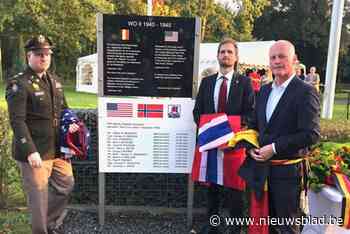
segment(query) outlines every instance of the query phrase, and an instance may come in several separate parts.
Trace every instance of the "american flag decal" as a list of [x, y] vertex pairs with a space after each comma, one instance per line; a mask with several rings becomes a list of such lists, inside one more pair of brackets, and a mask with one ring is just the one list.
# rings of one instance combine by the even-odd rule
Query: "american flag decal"
[[178, 32], [176, 31], [165, 31], [164, 34], [164, 41], [169, 42], [178, 42], [179, 37], [178, 36]]
[[132, 103], [107, 103], [107, 117], [132, 117], [133, 113]]

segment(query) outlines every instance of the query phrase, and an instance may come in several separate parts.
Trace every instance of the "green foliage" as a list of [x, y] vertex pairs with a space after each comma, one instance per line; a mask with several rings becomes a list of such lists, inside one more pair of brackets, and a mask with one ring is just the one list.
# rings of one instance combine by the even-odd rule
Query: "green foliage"
[[64, 89], [66, 99], [68, 104], [70, 108], [77, 109], [83, 109], [96, 108], [97, 106], [97, 95], [88, 93], [76, 92], [74, 86], [65, 86]]
[[310, 169], [311, 169], [309, 177], [309, 185], [311, 189], [317, 192], [326, 184], [331, 185], [333, 184], [332, 173], [336, 172], [341, 173], [345, 175], [350, 176], [350, 167], [349, 169], [350, 161], [350, 144], [339, 144], [335, 143], [329, 144], [323, 144], [321, 143], [315, 147], [312, 151], [309, 156]]
[[[332, 8], [332, 1], [328, 0], [309, 1], [299, 0], [271, 0], [271, 5], [267, 7], [262, 16], [256, 20], [253, 32], [254, 36], [260, 39], [267, 40], [275, 40], [284, 39], [289, 40], [295, 44], [299, 60], [308, 67], [312, 66], [316, 66], [321, 74], [321, 79], [324, 80], [326, 66], [329, 40], [329, 36]], [[349, 49], [350, 41], [350, 35], [347, 26], [350, 21], [350, 8], [345, 6], [340, 48], [340, 66], [338, 80], [345, 80], [345, 72], [346, 67], [344, 63]], [[346, 5], [350, 4], [347, 0]]]
[[228, 36], [240, 41], [252, 40], [252, 31], [255, 19], [261, 15], [264, 8], [269, 4], [269, 0], [254, 0], [256, 1], [246, 0], [243, 1], [243, 10], [236, 16], [230, 11], [219, 4], [215, 4], [214, 0], [196, 0], [192, 1], [182, 0], [169, 0], [165, 2], [170, 8], [177, 12], [179, 16], [186, 17], [193, 17], [198, 16], [201, 20], [201, 39], [205, 42], [217, 42], [225, 36]]
[[146, 2], [148, 1], [138, 0], [114, 0], [115, 9], [115, 13], [121, 15], [130, 15], [134, 14], [141, 15], [146, 15], [147, 11], [147, 7]]
[[1, 211], [0, 218], [0, 233], [13, 234], [24, 234], [31, 233], [30, 223], [30, 219], [28, 214], [27, 212], [19, 211], [11, 211], [3, 210], [5, 211]]
[[[64, 78], [68, 78], [72, 79], [75, 71], [75, 67], [76, 59], [83, 54], [87, 54], [95, 52], [96, 33], [96, 13], [100, 12], [107, 13], [112, 13], [115, 6], [106, 0], [89, 0], [85, 1], [75, 0], [68, 1], [62, 0], [53, 1], [47, 0], [28, 0], [14, 1], [10, 0], [0, 7], [0, 31], [3, 44], [5, 58], [17, 61], [19, 56], [17, 52], [13, 53], [14, 48], [24, 48], [18, 42], [13, 49], [10, 45], [13, 40], [18, 41], [22, 36], [25, 41], [32, 35], [43, 34], [51, 38], [55, 45], [56, 62], [57, 68]], [[15, 64], [4, 64], [11, 67]], [[11, 59], [14, 55], [15, 59]]]
[[21, 181], [18, 169], [15, 162], [11, 156], [11, 133], [9, 124], [8, 115], [6, 111], [0, 108], [0, 129], [1, 127], [0, 136], [0, 209], [10, 206], [14, 203], [19, 204], [24, 203], [24, 199], [23, 192], [21, 186]]

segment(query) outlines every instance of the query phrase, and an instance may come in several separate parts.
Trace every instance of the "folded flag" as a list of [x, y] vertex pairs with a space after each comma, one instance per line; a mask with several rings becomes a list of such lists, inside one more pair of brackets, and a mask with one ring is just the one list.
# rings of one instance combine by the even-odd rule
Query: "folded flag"
[[[193, 181], [208, 183], [212, 183], [240, 190], [245, 190], [245, 182], [238, 175], [238, 170], [245, 158], [245, 153], [243, 149], [228, 151], [223, 151], [217, 148], [213, 148], [209, 150], [201, 152], [199, 150], [199, 144], [198, 142], [195, 152], [192, 168], [192, 177]], [[232, 132], [239, 131], [241, 122], [240, 116], [228, 116], [227, 118]], [[207, 129], [202, 127], [210, 122], [214, 119], [224, 115], [222, 114], [207, 114], [200, 117], [199, 129]], [[209, 134], [208, 139], [216, 139]], [[214, 128], [208, 128], [208, 131], [215, 131]], [[220, 138], [220, 135], [213, 133], [212, 134]], [[221, 131], [226, 135], [227, 131]], [[202, 130], [199, 135], [204, 132]], [[217, 143], [218, 147], [221, 143]], [[226, 120], [220, 120], [224, 122]]]
[[[64, 154], [64, 158], [71, 158], [72, 156], [76, 156], [81, 159], [87, 159], [88, 150], [90, 145], [90, 134], [83, 122], [79, 120], [79, 119], [73, 111], [69, 109], [64, 109], [61, 114], [60, 127], [60, 151]], [[69, 132], [69, 126], [74, 123], [80, 127], [76, 132], [72, 133]]]
[[230, 147], [234, 148], [238, 143], [243, 141], [250, 145], [251, 146], [257, 148], [259, 148], [258, 136], [258, 132], [254, 130], [250, 129], [247, 130], [241, 131], [240, 131], [235, 134], [228, 142], [228, 147]]
[[198, 133], [198, 140], [197, 144], [199, 145], [199, 152], [203, 152], [212, 149], [217, 148], [222, 145], [227, 143], [232, 137], [233, 139], [234, 134], [229, 123], [228, 118], [226, 114], [222, 114], [210, 120], [209, 122], [205, 123], [199, 128]]

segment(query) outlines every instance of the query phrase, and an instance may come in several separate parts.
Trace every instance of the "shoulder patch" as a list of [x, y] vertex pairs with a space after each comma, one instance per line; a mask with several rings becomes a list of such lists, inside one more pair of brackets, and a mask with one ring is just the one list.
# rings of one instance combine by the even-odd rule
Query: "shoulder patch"
[[8, 81], [8, 84], [6, 90], [6, 97], [8, 97], [17, 93], [19, 89], [19, 85], [20, 85], [18, 80], [16, 79], [12, 79]]
[[22, 73], [24, 72], [21, 72], [13, 76], [13, 78], [16, 78], [24, 74]]

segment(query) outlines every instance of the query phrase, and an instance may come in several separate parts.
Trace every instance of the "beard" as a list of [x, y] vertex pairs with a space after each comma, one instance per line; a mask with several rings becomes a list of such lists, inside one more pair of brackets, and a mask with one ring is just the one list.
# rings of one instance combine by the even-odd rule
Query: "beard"
[[235, 66], [236, 62], [234, 64], [228, 63], [221, 61], [219, 61], [219, 63], [220, 67], [224, 68], [228, 68], [233, 67]]

